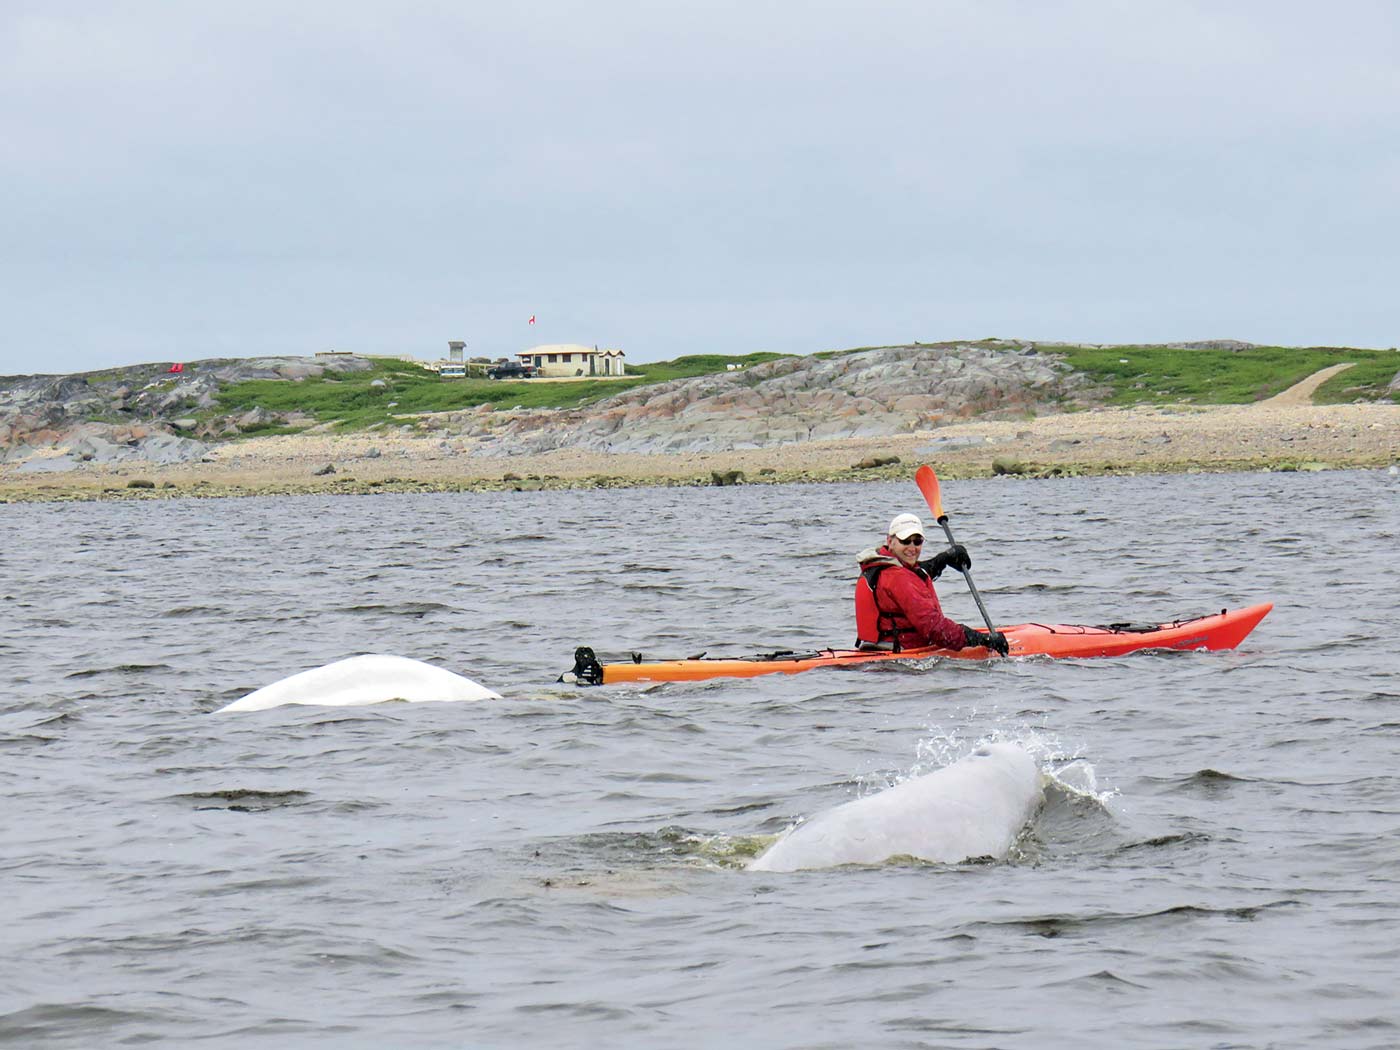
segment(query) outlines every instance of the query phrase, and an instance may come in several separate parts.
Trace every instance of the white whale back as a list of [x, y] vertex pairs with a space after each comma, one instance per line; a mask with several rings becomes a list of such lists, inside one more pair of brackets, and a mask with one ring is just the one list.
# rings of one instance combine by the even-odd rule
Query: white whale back
[[953, 764], [870, 796], [836, 806], [789, 830], [748, 866], [751, 871], [786, 872], [851, 864], [877, 864], [894, 857], [909, 856], [932, 862], [953, 863], [980, 857], [1004, 858], [1023, 826], [1032, 818], [1043, 800], [1041, 775], [1033, 757], [1013, 743], [988, 744]]
[[449, 702], [500, 699], [498, 694], [467, 678], [419, 661], [392, 655], [361, 655], [295, 674], [259, 689], [219, 709], [216, 713], [258, 711], [292, 704], [322, 706], [362, 706], [393, 700], [413, 702]]

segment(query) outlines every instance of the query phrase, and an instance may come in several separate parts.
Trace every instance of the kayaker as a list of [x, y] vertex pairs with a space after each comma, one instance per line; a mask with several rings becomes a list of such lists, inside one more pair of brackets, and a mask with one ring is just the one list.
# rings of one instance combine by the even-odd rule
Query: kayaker
[[955, 650], [982, 645], [1005, 656], [1009, 649], [1002, 632], [983, 632], [958, 623], [943, 614], [932, 582], [949, 566], [965, 572], [972, 563], [965, 548], [956, 544], [921, 562], [924, 539], [923, 523], [914, 513], [897, 515], [890, 523], [883, 547], [866, 549], [857, 556], [862, 571], [856, 590], [858, 645], [902, 650], [932, 645]]

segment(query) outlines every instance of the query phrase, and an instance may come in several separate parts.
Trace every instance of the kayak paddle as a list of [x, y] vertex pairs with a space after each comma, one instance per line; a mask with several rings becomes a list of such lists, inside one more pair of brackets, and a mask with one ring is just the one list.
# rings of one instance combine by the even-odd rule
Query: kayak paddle
[[[948, 516], [942, 508], [939, 482], [931, 466], [923, 465], [916, 471], [915, 480], [926, 501], [930, 511], [943, 529], [951, 548], [955, 542], [948, 520]], [[996, 630], [968, 569], [958, 569], [964, 576], [990, 633]]]

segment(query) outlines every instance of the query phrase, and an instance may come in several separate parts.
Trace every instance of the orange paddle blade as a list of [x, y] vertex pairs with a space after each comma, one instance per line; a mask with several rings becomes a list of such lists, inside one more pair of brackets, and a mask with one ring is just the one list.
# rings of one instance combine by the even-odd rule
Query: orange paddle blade
[[915, 480], [936, 522], [941, 523], [947, 516], [942, 509], [939, 482], [932, 468], [927, 465], [923, 465], [916, 471]]

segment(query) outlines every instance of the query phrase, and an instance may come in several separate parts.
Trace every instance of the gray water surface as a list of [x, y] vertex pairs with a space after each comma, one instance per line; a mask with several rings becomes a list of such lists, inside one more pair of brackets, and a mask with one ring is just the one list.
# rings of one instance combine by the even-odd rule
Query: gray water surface
[[[1162, 620], [1271, 600], [1277, 607], [1239, 650], [1077, 661], [936, 662], [707, 683], [579, 689], [554, 683], [579, 643], [612, 657], [723, 654], [850, 643], [853, 553], [877, 539], [894, 512], [921, 509], [913, 483], [0, 506], [0, 789], [0, 1046], [89, 1047], [159, 1042], [215, 1047], [856, 1047], [1392, 1047], [1400, 1044], [1400, 612], [1400, 484], [1382, 472], [946, 482], [943, 501], [998, 622]], [[1062, 782], [1007, 862], [888, 866], [781, 875], [746, 874], [744, 858], [796, 819], [952, 761], [989, 738], [1021, 741]], [[210, 714], [245, 693], [294, 672], [365, 651], [403, 655], [459, 671], [503, 693], [504, 701]], [[976, 624], [975, 606], [956, 577], [938, 587], [951, 616]]]

